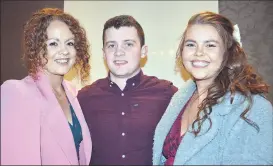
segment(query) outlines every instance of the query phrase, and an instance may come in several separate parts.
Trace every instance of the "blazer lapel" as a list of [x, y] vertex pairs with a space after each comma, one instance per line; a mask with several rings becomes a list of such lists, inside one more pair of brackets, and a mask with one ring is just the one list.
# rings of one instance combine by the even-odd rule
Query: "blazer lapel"
[[[77, 92], [75, 89], [71, 89], [70, 84], [64, 81], [63, 84], [65, 89], [67, 93], [67, 96], [73, 108], [81, 126], [83, 139], [83, 144], [80, 145], [84, 147], [83, 149], [84, 151], [82, 152], [86, 155], [81, 155], [81, 151], [80, 152], [80, 161], [82, 165], [88, 165], [89, 163], [88, 159], [89, 161], [91, 158], [91, 152], [92, 148], [91, 141], [90, 133], [87, 125], [83, 114], [80, 106], [79, 105], [77, 98]], [[79, 149], [81, 150], [81, 148]]]
[[179, 89], [174, 95], [163, 116], [161, 116], [165, 119], [161, 119], [157, 126], [156, 131], [155, 129], [154, 142], [153, 151], [153, 164], [160, 164], [163, 146], [165, 139], [171, 128], [173, 124], [180, 112], [183, 106], [185, 105], [192, 95], [196, 88], [194, 83], [192, 80], [188, 80], [185, 85], [186, 85], [185, 88]]
[[47, 124], [53, 135], [52, 135], [56, 140], [63, 152], [66, 156], [71, 165], [78, 165], [77, 155], [73, 136], [69, 126], [69, 124], [53, 92], [48, 79], [46, 75], [42, 73], [39, 73], [39, 79], [36, 81], [38, 88], [46, 100], [43, 112], [44, 112], [43, 124]]

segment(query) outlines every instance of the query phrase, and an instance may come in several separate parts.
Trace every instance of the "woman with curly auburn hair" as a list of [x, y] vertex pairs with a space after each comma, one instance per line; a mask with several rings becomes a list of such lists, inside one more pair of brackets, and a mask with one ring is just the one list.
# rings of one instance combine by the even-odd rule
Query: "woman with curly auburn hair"
[[186, 70], [190, 73], [193, 79], [188, 80], [185, 86], [178, 91], [173, 97], [165, 113], [156, 128], [154, 137], [153, 160], [153, 165], [266, 165], [273, 164], [272, 122], [273, 114], [272, 105], [263, 95], [268, 92], [268, 86], [247, 62], [247, 56], [234, 35], [234, 28], [230, 20], [221, 15], [211, 12], [202, 12], [191, 17], [181, 40], [177, 53], [177, 58], [176, 62], [179, 67], [184, 66]]
[[79, 72], [82, 83], [88, 80], [90, 69], [89, 60], [90, 56], [88, 52], [89, 47], [85, 31], [80, 25], [77, 19], [57, 8], [44, 8], [33, 14], [31, 18], [27, 21], [24, 27], [24, 52], [23, 56], [29, 75], [21, 80], [8, 80], [1, 85], [1, 165], [88, 165], [91, 158], [92, 145], [89, 130], [77, 99], [77, 92], [75, 88], [64, 79], [64, 75], [68, 73], [71, 68], [75, 67]]

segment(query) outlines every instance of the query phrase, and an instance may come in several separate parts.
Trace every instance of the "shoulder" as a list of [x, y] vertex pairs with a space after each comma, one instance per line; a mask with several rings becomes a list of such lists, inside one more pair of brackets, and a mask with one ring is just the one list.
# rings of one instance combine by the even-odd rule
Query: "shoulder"
[[1, 114], [11, 114], [26, 113], [21, 111], [26, 111], [31, 108], [28, 107], [35, 105], [36, 104], [35, 100], [37, 100], [37, 98], [33, 97], [35, 90], [35, 84], [33, 80], [27, 77], [21, 80], [8, 80], [4, 82], [1, 86]]
[[80, 90], [79, 90], [78, 94], [78, 98], [82, 98], [86, 96], [89, 96], [97, 92], [102, 91], [103, 91], [103, 87], [107, 85], [107, 79], [105, 78], [101, 79], [99, 79], [94, 82], [91, 84], [84, 87]]
[[166, 91], [170, 91], [173, 95], [176, 91], [177, 93], [178, 88], [175, 86], [174, 86], [172, 82], [164, 79], [160, 79], [155, 76], [151, 76], [143, 75], [141, 80], [141, 84], [145, 86], [143, 87], [150, 87], [158, 89], [162, 89]]
[[257, 124], [261, 124], [259, 125], [266, 124], [271, 125], [271, 130], [272, 128], [273, 110], [271, 102], [269, 101], [261, 95], [253, 95], [252, 98], [253, 98], [253, 102], [251, 107], [249, 113], [248, 117], [255, 122], [257, 122]]
[[33, 79], [30, 77], [28, 76], [21, 80], [8, 80], [4, 82], [1, 86], [1, 97], [2, 95], [3, 94], [18, 94], [23, 93], [25, 94], [33, 87], [34, 83]]
[[177, 92], [176, 92], [172, 98], [172, 101], [181, 101], [181, 99], [185, 99], [188, 100], [196, 89], [196, 85], [193, 80], [189, 79], [191, 80], [187, 80], [183, 86], [179, 88]]

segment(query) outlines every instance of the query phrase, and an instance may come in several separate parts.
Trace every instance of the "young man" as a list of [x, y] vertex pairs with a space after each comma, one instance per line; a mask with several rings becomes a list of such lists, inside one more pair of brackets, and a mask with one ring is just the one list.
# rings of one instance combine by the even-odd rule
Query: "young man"
[[156, 125], [157, 125], [177, 88], [170, 82], [165, 80], [159, 80], [158, 78], [144, 75], [140, 66], [140, 60], [147, 55], [148, 49], [145, 43], [144, 33], [142, 28], [138, 22], [131, 16], [125, 15], [121, 15], [110, 19], [105, 23], [103, 31], [103, 52], [104, 58], [109, 69], [109, 73], [107, 77], [99, 80], [81, 90], [78, 95], [78, 99], [89, 127], [91, 134], [93, 145], [92, 155], [90, 165], [152, 165], [152, 155], [153, 137]]

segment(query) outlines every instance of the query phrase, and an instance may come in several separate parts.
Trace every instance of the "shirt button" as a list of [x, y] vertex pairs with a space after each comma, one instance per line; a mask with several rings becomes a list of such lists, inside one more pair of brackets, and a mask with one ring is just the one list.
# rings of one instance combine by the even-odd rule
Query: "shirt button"
[[135, 86], [135, 83], [132, 83], [132, 86]]
[[125, 158], [127, 156], [123, 155], [122, 154], [122, 158]]
[[120, 114], [125, 115], [125, 113], [123, 112]]
[[112, 85], [109, 86], [112, 87]]
[[124, 93], [121, 93], [121, 96], [124, 96]]
[[135, 103], [137, 104], [132, 105], [135, 107], [136, 107], [140, 104]]
[[125, 136], [125, 133], [122, 133], [122, 136]]

